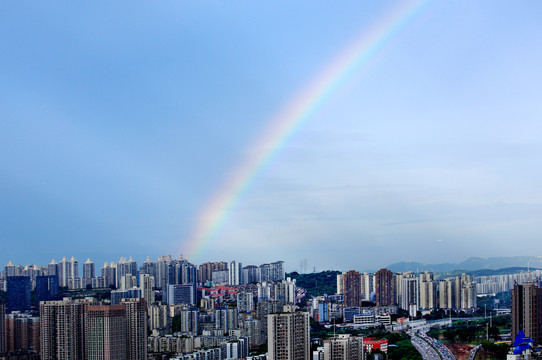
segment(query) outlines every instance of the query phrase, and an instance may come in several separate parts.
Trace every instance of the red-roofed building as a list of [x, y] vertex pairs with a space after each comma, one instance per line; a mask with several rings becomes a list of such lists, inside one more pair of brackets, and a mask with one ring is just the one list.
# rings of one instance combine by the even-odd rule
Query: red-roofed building
[[387, 353], [388, 349], [388, 340], [386, 339], [375, 340], [372, 338], [363, 338], [363, 343], [365, 348], [368, 352], [372, 352], [374, 350], [379, 350], [383, 352]]

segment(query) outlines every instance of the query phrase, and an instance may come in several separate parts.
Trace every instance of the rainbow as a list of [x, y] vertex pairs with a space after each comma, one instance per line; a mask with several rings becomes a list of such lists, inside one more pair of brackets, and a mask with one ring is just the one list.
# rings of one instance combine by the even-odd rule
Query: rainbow
[[279, 153], [282, 148], [312, 115], [316, 113], [329, 97], [382, 48], [384, 44], [406, 26], [421, 10], [430, 1], [426, 0], [410, 0], [401, 2], [384, 16], [368, 30], [366, 29], [315, 79], [299, 92], [277, 116], [273, 118], [264, 134], [251, 149], [255, 149], [240, 164], [231, 174], [229, 179], [205, 207], [198, 217], [194, 228], [184, 250], [188, 257], [195, 260], [218, 231], [227, 218], [233, 207], [261, 171]]

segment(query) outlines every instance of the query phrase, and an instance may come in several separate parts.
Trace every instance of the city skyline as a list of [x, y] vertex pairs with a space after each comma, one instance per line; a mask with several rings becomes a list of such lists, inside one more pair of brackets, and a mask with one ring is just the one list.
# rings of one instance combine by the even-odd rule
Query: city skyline
[[309, 269], [379, 269], [395, 262], [412, 260], [427, 263], [459, 262], [470, 257], [538, 255], [539, 219], [542, 214], [541, 170], [536, 167], [542, 155], [539, 95], [542, 74], [534, 71], [542, 59], [541, 26], [536, 16], [542, 5], [532, 0], [517, 5], [501, 1], [439, 3], [432, 1], [385, 1], [374, 4], [347, 1], [338, 5], [318, 1], [214, 3], [165, 2], [156, 7], [130, 3], [73, 5], [2, 3], [0, 45], [5, 50], [0, 62], [0, 117], [0, 165], [3, 170], [0, 180], [0, 240], [4, 247], [0, 263], [46, 264], [53, 258], [74, 256], [81, 264], [89, 257], [97, 264], [131, 256], [140, 263], [147, 257], [182, 254], [193, 263], [236, 260], [245, 264], [284, 260], [289, 271], [297, 269], [300, 260], [308, 259]]

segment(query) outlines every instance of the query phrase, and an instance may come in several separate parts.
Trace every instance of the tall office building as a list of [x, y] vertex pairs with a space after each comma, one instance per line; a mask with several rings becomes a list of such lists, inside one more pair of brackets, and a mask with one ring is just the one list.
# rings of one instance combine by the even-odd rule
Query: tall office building
[[5, 317], [6, 309], [5, 304], [0, 302], [0, 354], [6, 352], [6, 342], [5, 323]]
[[361, 279], [361, 275], [358, 271], [351, 270], [343, 274], [343, 280], [344, 302], [345, 306], [349, 307], [354, 306], [361, 306], [362, 304]]
[[196, 298], [196, 289], [195, 284], [171, 284], [167, 286], [166, 296], [167, 294], [166, 300], [169, 305], [176, 305], [180, 304], [191, 305], [195, 305], [197, 301]]
[[267, 320], [268, 332], [268, 360], [309, 360], [311, 355], [310, 340], [309, 315], [307, 312], [291, 312], [289, 313], [269, 314]]
[[57, 275], [51, 275], [47, 276], [36, 276], [36, 285], [35, 289], [38, 308], [39, 308], [40, 302], [45, 301], [55, 300], [58, 295], [59, 289], [59, 283]]
[[396, 297], [395, 284], [394, 277], [392, 271], [385, 269], [381, 269], [375, 274], [376, 290], [376, 296], [375, 298], [377, 306], [381, 306], [394, 305]]
[[342, 334], [324, 341], [324, 360], [364, 360], [364, 352], [363, 339], [362, 337], [352, 336], [348, 334]]
[[18, 311], [22, 311], [29, 310], [31, 305], [31, 286], [30, 277], [26, 276], [8, 276], [7, 279], [6, 289], [7, 289], [7, 312]]

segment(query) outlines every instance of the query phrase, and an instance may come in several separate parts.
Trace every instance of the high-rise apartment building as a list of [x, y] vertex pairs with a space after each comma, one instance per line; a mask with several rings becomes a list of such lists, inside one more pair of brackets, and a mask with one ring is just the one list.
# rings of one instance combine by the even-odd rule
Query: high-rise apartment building
[[95, 263], [90, 260], [90, 258], [88, 258], [83, 265], [83, 276], [82, 283], [83, 287], [92, 286], [92, 279], [96, 276], [95, 271]]
[[439, 308], [444, 309], [454, 309], [456, 310], [461, 309], [465, 310], [475, 308], [477, 307], [477, 299], [476, 284], [473, 282], [472, 275], [462, 274], [464, 275], [446, 279], [439, 281]]
[[173, 260], [170, 255], [165, 256], [159, 256], [156, 264], [157, 270], [157, 277], [155, 278], [156, 286], [162, 290], [166, 290], [168, 284], [173, 283], [171, 276], [170, 266]]
[[242, 284], [242, 264], [239, 262], [235, 261], [231, 261], [229, 265], [229, 284], [232, 285], [238, 285]]
[[374, 293], [375, 289], [375, 279], [374, 274], [370, 273], [363, 273], [361, 276], [361, 282], [362, 296], [364, 300], [368, 301], [372, 301], [371, 298], [371, 294]]
[[228, 264], [225, 262], [209, 262], [207, 263], [201, 264], [199, 267], [199, 282], [203, 284], [204, 284], [208, 281], [212, 281], [213, 280], [212, 275], [214, 271], [221, 271], [228, 270]]
[[56, 360], [85, 359], [84, 354], [84, 319], [85, 307], [90, 303], [87, 301], [66, 299], [61, 301], [50, 301], [42, 303], [40, 307], [40, 352], [42, 360]]
[[119, 261], [116, 265], [116, 281], [117, 279], [116, 288], [122, 288], [121, 285], [122, 278], [127, 275], [130, 275], [136, 277], [137, 275], [137, 263], [131, 257], [127, 261], [125, 257], [121, 257]]
[[515, 338], [520, 330], [524, 331], [525, 335], [533, 339], [536, 345], [542, 342], [542, 288], [538, 287], [536, 283], [524, 283], [522, 284], [515, 284], [512, 290], [512, 338]]
[[253, 265], [249, 265], [244, 267], [243, 266], [242, 273], [243, 284], [249, 284], [258, 282], [258, 267], [257, 267]]
[[254, 301], [253, 299], [254, 297], [252, 292], [240, 292], [236, 295], [237, 299], [237, 306], [239, 314], [244, 313], [249, 313], [253, 311], [254, 309]]
[[113, 359], [142, 360], [147, 358], [146, 338], [147, 334], [147, 309], [144, 299], [130, 299], [124, 300], [118, 305], [100, 305], [87, 301], [65, 299], [60, 301], [43, 302], [40, 312], [40, 330], [41, 358], [45, 360], [62, 359]]
[[324, 360], [364, 360], [364, 352], [363, 339], [362, 337], [352, 336], [348, 334], [342, 334], [324, 341]]
[[103, 277], [104, 281], [104, 286], [107, 287], [116, 288], [117, 284], [117, 277], [116, 264], [113, 262], [109, 263], [105, 262], [104, 265], [101, 270], [101, 276]]
[[268, 360], [309, 360], [311, 355], [310, 342], [309, 313], [305, 312], [289, 312], [291, 313], [270, 314], [267, 319], [268, 325]]
[[140, 274], [147, 274], [154, 277], [156, 280], [157, 276], [157, 264], [155, 261], [151, 261], [149, 257], [147, 257], [140, 269]]
[[130, 289], [137, 286], [137, 278], [135, 275], [129, 274], [125, 274], [120, 278], [119, 287], [122, 290]]
[[139, 277], [140, 289], [141, 287], [142, 296], [145, 300], [147, 304], [147, 305], [151, 305], [155, 303], [155, 294], [154, 290], [155, 282], [154, 277], [148, 274], [142, 273], [141, 273]]
[[351, 270], [343, 274], [343, 282], [344, 302], [345, 306], [349, 307], [354, 306], [361, 306], [362, 302], [361, 281], [361, 275], [358, 271]]
[[6, 352], [14, 352], [23, 351], [39, 353], [40, 348], [39, 339], [39, 318], [27, 313], [21, 313], [17, 311], [9, 314], [5, 315], [5, 329], [6, 348]]
[[248, 337], [250, 345], [254, 346], [258, 346], [263, 343], [262, 326], [261, 322], [257, 319], [248, 319], [243, 322], [243, 333]]
[[79, 277], [79, 272], [78, 261], [72, 256], [69, 262], [69, 275], [68, 279], [74, 279]]
[[277, 261], [270, 264], [271, 266], [271, 281], [281, 281], [285, 279], [284, 262], [285, 261]]
[[125, 310], [124, 305], [94, 306], [89, 306], [85, 312], [84, 334], [85, 354], [85, 359], [116, 359], [123, 360], [127, 359], [127, 324], [125, 320]]
[[339, 295], [343, 295], [344, 293], [344, 274], [346, 273], [340, 273], [342, 274], [337, 274], [337, 294]]
[[127, 326], [127, 360], [147, 360], [147, 307], [145, 301], [142, 299], [127, 299], [121, 302], [121, 305], [124, 305], [126, 314], [125, 319]]
[[238, 312], [236, 307], [228, 307], [223, 306], [215, 308], [215, 330], [222, 330], [226, 335], [230, 330], [239, 329], [238, 316]]
[[6, 277], [14, 276], [18, 275], [16, 273], [16, 266], [12, 263], [11, 259], [6, 266], [5, 264], [4, 272]]
[[184, 307], [181, 311], [181, 332], [191, 334], [199, 334], [199, 316], [197, 307]]
[[418, 278], [414, 274], [410, 274], [401, 278], [401, 302], [400, 307], [403, 309], [408, 311], [410, 316], [416, 316], [418, 310], [419, 302], [419, 289]]
[[396, 294], [394, 276], [392, 271], [385, 269], [380, 269], [375, 275], [376, 290], [375, 288], [376, 295], [375, 298], [377, 306], [395, 305]]
[[272, 281], [271, 266], [270, 264], [261, 264], [258, 269], [259, 275], [259, 281], [261, 282], [265, 282]]
[[47, 275], [51, 276], [54, 275], [59, 275], [59, 265], [56, 261], [55, 259], [52, 259], [51, 263], [48, 264], [47, 269]]
[[419, 305], [420, 309], [429, 310], [436, 308], [436, 297], [437, 293], [436, 288], [436, 283], [434, 279], [434, 273], [426, 271], [420, 275], [420, 303]]
[[148, 306], [149, 318], [149, 330], [156, 330], [160, 333], [165, 333], [171, 329], [172, 322], [172, 318], [170, 315], [170, 310], [168, 305], [157, 304]]

